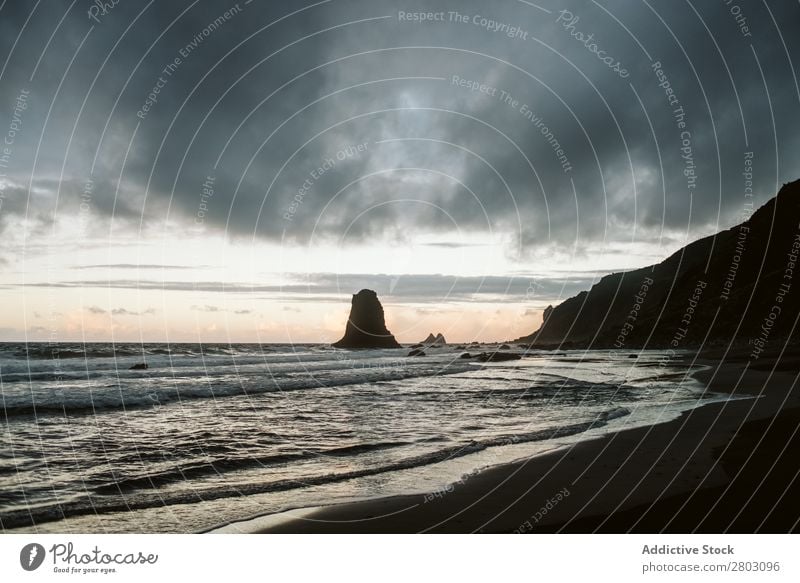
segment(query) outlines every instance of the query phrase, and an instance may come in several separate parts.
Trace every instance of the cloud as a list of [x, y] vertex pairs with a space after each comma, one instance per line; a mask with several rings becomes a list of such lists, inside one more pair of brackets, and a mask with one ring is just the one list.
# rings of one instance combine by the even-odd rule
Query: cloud
[[95, 306], [91, 306], [86, 308], [86, 310], [93, 314], [105, 314], [108, 312], [107, 311], [99, 307]]
[[169, 270], [179, 270], [192, 269], [206, 267], [202, 265], [195, 266], [179, 265], [140, 264], [129, 264], [122, 263], [118, 264], [104, 264], [82, 265], [76, 265], [71, 268], [81, 270], [104, 269], [119, 269], [123, 270], [127, 269], [148, 270], [162, 269]]
[[453, 249], [475, 247], [481, 247], [486, 245], [484, 244], [467, 243], [455, 242], [435, 242], [423, 244], [426, 246], [444, 248]]
[[[744, 204], [744, 152], [754, 151], [753, 187], [757, 204], [774, 195], [780, 183], [796, 178], [800, 139], [799, 94], [790, 58], [797, 62], [796, 25], [800, 17], [798, 3], [749, 4], [742, 8], [753, 36], [745, 39], [726, 3], [691, 5], [573, 1], [574, 29], [592, 37], [600, 50], [622, 61], [630, 76], [622, 79], [550, 14], [523, 2], [445, 1], [420, 7], [465, 13], [468, 22], [404, 22], [390, 0], [363, 0], [340, 4], [315, 4], [301, 10], [292, 2], [252, 2], [193, 48], [168, 75], [165, 71], [192, 39], [225, 11], [215, 3], [164, 2], [143, 11], [134, 3], [117, 5], [76, 50], [90, 28], [84, 13], [72, 10], [58, 27], [55, 14], [7, 5], [0, 28], [0, 46], [10, 59], [0, 89], [2, 104], [13, 104], [23, 86], [33, 95], [14, 148], [15, 167], [0, 216], [0, 229], [11, 229], [23, 215], [41, 237], [55, 217], [68, 223], [84, 217], [93, 233], [112, 235], [147, 233], [164, 225], [222, 231], [233, 239], [261, 238], [289, 245], [323, 241], [339, 245], [364, 245], [376, 238], [410, 238], [422, 232], [457, 238], [463, 232], [507, 233], [513, 249], [531, 250], [547, 245], [646, 239], [734, 224]], [[473, 20], [476, 15], [521, 26], [527, 38], [510, 38]], [[658, 62], [686, 116], [683, 130], [655, 71]], [[155, 101], [142, 111], [159, 77], [165, 80]], [[490, 93], [472, 90], [457, 79], [486, 84]], [[0, 127], [9, 127], [9, 108], [0, 111]], [[31, 190], [27, 182], [35, 159], [37, 177]], [[32, 70], [46, 42], [50, 43], [36, 72]], [[685, 159], [683, 139], [690, 140], [691, 160]], [[697, 176], [694, 189], [684, 171]], [[59, 86], [73, 54], [76, 60]]]
[[140, 312], [129, 310], [125, 308], [115, 308], [111, 310], [111, 314], [118, 316], [133, 316], [154, 315], [156, 312], [155, 308], [149, 308], [145, 310]]
[[[534, 275], [468, 277], [438, 274], [351, 274], [315, 273], [289, 276], [295, 283], [276, 285], [235, 282], [195, 282], [148, 280], [83, 280], [26, 284], [27, 287], [123, 289], [161, 291], [185, 291], [228, 294], [270, 294], [269, 299], [275, 300], [347, 302], [352, 293], [365, 288], [375, 290], [386, 304], [396, 301], [427, 303], [515, 300], [520, 301], [548, 298], [568, 297], [580, 290], [591, 286], [596, 280], [584, 273], [560, 276]], [[227, 311], [217, 305], [191, 305], [192, 310], [210, 313]]]
[[195, 311], [199, 311], [213, 313], [223, 311], [222, 309], [216, 306], [210, 305], [206, 305], [200, 306], [196, 305], [192, 305], [190, 309]]
[[254, 313], [249, 309], [243, 309], [229, 310], [222, 308], [218, 306], [210, 305], [192, 305], [190, 308], [191, 310], [209, 313], [213, 313], [228, 312], [232, 313], [236, 315], [246, 315]]

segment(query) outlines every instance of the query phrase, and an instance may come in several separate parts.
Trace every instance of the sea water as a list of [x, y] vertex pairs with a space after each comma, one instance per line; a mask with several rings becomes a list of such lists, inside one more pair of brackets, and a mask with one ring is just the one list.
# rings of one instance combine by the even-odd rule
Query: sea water
[[[0, 344], [0, 528], [13, 532], [196, 532], [254, 515], [375, 496], [434, 491], [481, 469], [626, 428], [668, 421], [682, 412], [723, 396], [708, 394], [693, 377], [689, 359], [668, 359], [659, 351], [644, 351], [636, 358], [608, 351], [526, 352], [521, 360], [480, 365], [458, 357], [463, 351], [447, 347], [426, 349], [427, 356], [407, 358], [408, 349], [344, 351], [321, 345], [75, 344]], [[137, 363], [147, 363], [147, 370], [128, 370]], [[473, 352], [497, 348], [469, 346]]]

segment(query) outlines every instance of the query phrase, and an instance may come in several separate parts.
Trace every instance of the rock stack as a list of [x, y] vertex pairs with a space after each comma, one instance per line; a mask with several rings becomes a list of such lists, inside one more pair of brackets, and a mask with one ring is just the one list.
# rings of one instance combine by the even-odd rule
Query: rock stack
[[364, 289], [353, 295], [350, 314], [348, 319], [344, 336], [332, 346], [339, 348], [402, 348], [386, 327], [383, 309], [375, 291]]

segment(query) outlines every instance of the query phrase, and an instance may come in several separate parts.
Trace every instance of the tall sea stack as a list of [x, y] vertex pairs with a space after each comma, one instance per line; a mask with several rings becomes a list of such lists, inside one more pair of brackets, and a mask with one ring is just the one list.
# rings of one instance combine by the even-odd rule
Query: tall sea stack
[[393, 336], [386, 327], [383, 309], [375, 291], [364, 289], [353, 295], [350, 313], [343, 338], [332, 345], [338, 348], [401, 348]]

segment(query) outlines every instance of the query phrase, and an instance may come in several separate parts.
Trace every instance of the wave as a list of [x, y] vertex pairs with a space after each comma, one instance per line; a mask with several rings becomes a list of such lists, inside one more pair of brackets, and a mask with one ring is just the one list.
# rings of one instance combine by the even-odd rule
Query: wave
[[601, 413], [599, 417], [602, 421], [608, 421], [626, 416], [631, 414], [631, 411], [627, 408], [623, 407], [619, 407], [609, 411]]
[[236, 375], [231, 378], [223, 379], [219, 377], [200, 375], [179, 379], [166, 378], [154, 389], [152, 384], [145, 388], [140, 388], [140, 382], [134, 386], [119, 384], [83, 387], [19, 387], [15, 392], [7, 389], [0, 394], [0, 413], [8, 417], [54, 414], [91, 414], [122, 409], [144, 409], [163, 406], [187, 400], [238, 397], [253, 397], [268, 393], [340, 387], [358, 384], [441, 376], [461, 372], [469, 365], [460, 364], [438, 364], [432, 361], [429, 366], [386, 368], [377, 367], [361, 368], [344, 367], [311, 372], [298, 377], [296, 373], [270, 378], [265, 372], [248, 376]]
[[242, 458], [228, 458], [200, 464], [188, 464], [160, 472], [125, 478], [117, 477], [110, 483], [99, 486], [94, 490], [99, 494], [112, 494], [129, 492], [144, 488], [152, 488], [193, 478], [218, 475], [228, 472], [260, 467], [268, 467], [321, 457], [345, 457], [410, 445], [412, 442], [380, 442], [335, 448], [327, 450], [309, 451]]
[[56, 346], [35, 346], [15, 351], [14, 356], [21, 359], [50, 360], [73, 359], [109, 358], [131, 356], [140, 356], [145, 352], [141, 349], [137, 350], [131, 348], [119, 347], [112, 347], [99, 349], [63, 348]]
[[99, 359], [135, 356], [144, 357], [149, 355], [176, 356], [228, 355], [272, 353], [282, 350], [290, 352], [313, 350], [316, 346], [304, 344], [279, 344], [275, 345], [253, 344], [193, 344], [178, 343], [174, 344], [130, 343], [25, 343], [2, 343], [0, 347], [0, 353], [5, 352], [14, 358], [25, 360]]
[[[308, 350], [293, 346], [289, 348], [230, 352], [226, 348], [212, 352], [203, 350], [178, 352], [164, 354], [164, 350], [149, 350], [145, 352], [118, 354], [113, 358], [102, 358], [54, 360], [17, 357], [7, 358], [0, 348], [0, 373], [4, 384], [40, 382], [50, 382], [62, 380], [88, 380], [100, 378], [119, 379], [163, 378], [212, 376], [234, 372], [238, 374], [241, 370], [258, 372], [269, 375], [274, 372], [308, 371], [326, 369], [388, 368], [408, 361], [404, 353], [393, 350], [366, 351], [356, 354], [333, 351]], [[430, 362], [449, 363], [454, 361], [438, 356], [425, 359]], [[145, 363], [149, 366], [148, 370], [131, 370], [132, 365]]]
[[[433, 464], [479, 452], [492, 447], [499, 447], [522, 443], [562, 438], [606, 425], [609, 420], [623, 415], [622, 408], [601, 413], [595, 420], [576, 424], [534, 431], [529, 433], [500, 436], [453, 446], [370, 468], [292, 479], [227, 486], [201, 487], [192, 488], [191, 493], [177, 493], [158, 491], [149, 491], [123, 496], [93, 495], [80, 500], [59, 504], [13, 511], [0, 514], [0, 527], [4, 529], [24, 527], [60, 520], [68, 517], [90, 514], [121, 512], [203, 501], [290, 490], [371, 476]], [[153, 476], [141, 476], [136, 486], [151, 486]], [[108, 486], [103, 492], [110, 492], [114, 486]]]

